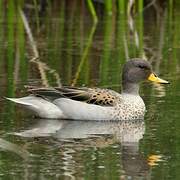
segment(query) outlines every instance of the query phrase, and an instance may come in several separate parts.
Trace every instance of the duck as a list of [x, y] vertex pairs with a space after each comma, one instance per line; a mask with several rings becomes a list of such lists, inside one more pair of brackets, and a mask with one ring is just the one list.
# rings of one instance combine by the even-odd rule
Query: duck
[[66, 86], [62, 87], [32, 87], [30, 86], [27, 88], [28, 96], [17, 98], [8, 98], [6, 99], [21, 105], [27, 109], [33, 112], [36, 117], [50, 119], [60, 119], [81, 120], [114, 121], [132, 120], [139, 119], [143, 119], [146, 111], [145, 103], [139, 94], [139, 87], [141, 82], [146, 80], [154, 82], [154, 83], [169, 84], [169, 82], [160, 78], [153, 72], [151, 64], [146, 60], [139, 58], [134, 58], [127, 61], [124, 65], [122, 71], [122, 87], [121, 94], [115, 91], [110, 89], [104, 89], [96, 87], [95, 88], [81, 87], [70, 87]]

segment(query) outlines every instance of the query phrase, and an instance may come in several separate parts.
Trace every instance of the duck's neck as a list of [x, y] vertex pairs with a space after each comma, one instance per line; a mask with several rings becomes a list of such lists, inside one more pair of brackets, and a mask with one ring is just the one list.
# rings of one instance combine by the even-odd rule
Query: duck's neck
[[122, 93], [125, 93], [135, 95], [139, 95], [139, 84], [135, 83], [127, 82], [122, 82]]

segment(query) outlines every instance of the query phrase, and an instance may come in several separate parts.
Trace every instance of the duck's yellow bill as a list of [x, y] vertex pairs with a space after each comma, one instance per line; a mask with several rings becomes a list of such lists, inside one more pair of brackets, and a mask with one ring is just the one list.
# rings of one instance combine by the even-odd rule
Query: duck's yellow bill
[[148, 78], [148, 80], [153, 82], [165, 84], [169, 84], [169, 82], [160, 78], [159, 78], [153, 73], [151, 73]]

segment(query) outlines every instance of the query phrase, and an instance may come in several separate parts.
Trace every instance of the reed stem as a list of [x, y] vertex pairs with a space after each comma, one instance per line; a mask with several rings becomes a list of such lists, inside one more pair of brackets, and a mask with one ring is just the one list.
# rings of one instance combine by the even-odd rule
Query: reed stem
[[142, 13], [143, 11], [143, 7], [144, 3], [143, 5], [143, 0], [138, 0], [138, 13]]
[[117, 1], [118, 9], [118, 10], [120, 14], [124, 14], [125, 12], [125, 1], [123, 0], [119, 0]]
[[88, 6], [88, 7], [93, 18], [93, 19], [95, 25], [98, 21], [98, 18], [93, 4], [92, 1], [93, 0], [87, 0]]

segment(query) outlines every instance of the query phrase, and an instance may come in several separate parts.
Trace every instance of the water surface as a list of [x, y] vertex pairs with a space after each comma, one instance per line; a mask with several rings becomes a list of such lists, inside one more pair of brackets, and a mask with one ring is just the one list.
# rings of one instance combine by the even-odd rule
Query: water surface
[[36, 10], [26, 4], [24, 11], [27, 16], [41, 58], [36, 62], [31, 62], [34, 55], [20, 16], [15, 4], [9, 3], [8, 8], [0, 12], [0, 69], [1, 97], [20, 97], [27, 94], [23, 85], [47, 86], [70, 85], [110, 88], [120, 92], [121, 76], [121, 68], [128, 57], [145, 57], [151, 62], [156, 73], [163, 78], [171, 82], [169, 86], [156, 85], [145, 82], [141, 85], [141, 93], [146, 105], [147, 111], [144, 121], [122, 122], [92, 122], [34, 119], [32, 115], [28, 113], [18, 106], [1, 98], [0, 117], [0, 131], [1, 135], [0, 142], [0, 178], [7, 179], [108, 179], [179, 179], [180, 151], [179, 109], [180, 105], [180, 31], [178, 7], [171, 9], [168, 5], [163, 8], [161, 12], [157, 12], [152, 8], [146, 9], [143, 14], [136, 14], [132, 16], [133, 29], [129, 24], [130, 20], [127, 15], [115, 12], [110, 16], [106, 14], [101, 3], [95, 4], [99, 21], [97, 25], [93, 25], [93, 21], [86, 4], [78, 2], [54, 1], [41, 15], [38, 21], [34, 14]]

